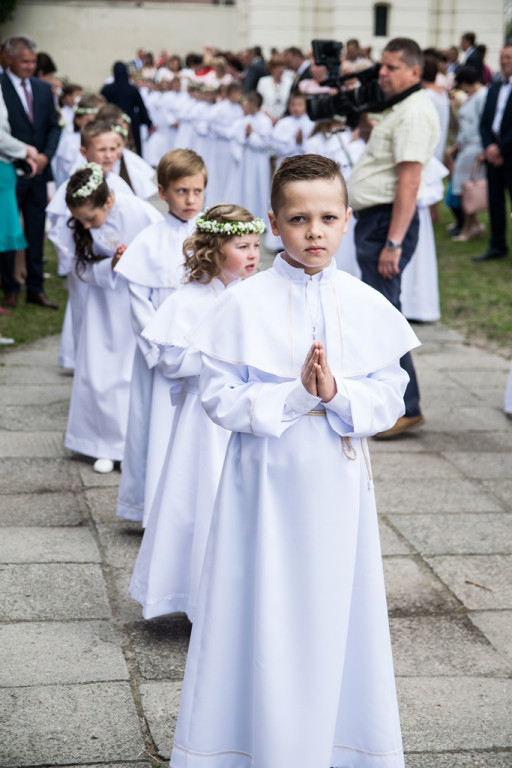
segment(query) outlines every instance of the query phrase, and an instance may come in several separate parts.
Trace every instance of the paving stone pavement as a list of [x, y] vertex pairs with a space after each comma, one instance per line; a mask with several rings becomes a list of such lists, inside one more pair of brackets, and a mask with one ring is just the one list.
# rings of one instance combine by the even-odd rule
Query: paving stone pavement
[[[0, 355], [0, 648], [0, 767], [50, 766], [123, 768], [166, 764], [170, 753], [191, 626], [182, 615], [145, 622], [126, 590], [141, 537], [139, 526], [114, 517], [119, 473], [104, 476], [94, 473], [90, 462], [70, 456], [61, 445], [72, 379], [57, 367], [57, 336]], [[465, 344], [460, 335], [435, 324], [415, 327], [424, 345], [415, 355], [427, 423], [423, 429], [394, 441], [371, 441], [407, 768], [511, 768], [512, 762], [512, 424], [501, 410], [509, 362], [496, 354]]]

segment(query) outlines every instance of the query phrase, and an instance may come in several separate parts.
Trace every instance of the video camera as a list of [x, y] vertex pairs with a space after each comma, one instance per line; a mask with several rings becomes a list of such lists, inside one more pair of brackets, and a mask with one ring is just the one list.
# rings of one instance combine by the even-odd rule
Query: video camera
[[[379, 63], [356, 73], [349, 73], [340, 77], [340, 56], [343, 46], [341, 42], [329, 40], [312, 40], [312, 46], [315, 63], [327, 67], [328, 76], [321, 85], [328, 85], [337, 89], [337, 93], [333, 95], [325, 94], [313, 95], [307, 98], [307, 111], [310, 118], [314, 121], [332, 118], [338, 115], [345, 118], [348, 126], [352, 128], [357, 126], [361, 113], [366, 112], [382, 112], [386, 107], [386, 98], [381, 90], [378, 81]], [[344, 82], [355, 79], [359, 80], [360, 85], [354, 89], [343, 88]]]

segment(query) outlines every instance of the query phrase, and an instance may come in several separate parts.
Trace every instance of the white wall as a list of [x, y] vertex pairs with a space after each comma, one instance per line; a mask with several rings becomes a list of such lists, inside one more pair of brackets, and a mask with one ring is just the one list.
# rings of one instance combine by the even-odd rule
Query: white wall
[[239, 47], [238, 14], [236, 7], [186, 3], [140, 2], [122, 2], [108, 3], [97, 0], [71, 0], [63, 1], [21, 0], [14, 20], [0, 27], [0, 33], [3, 39], [14, 33], [27, 33], [35, 39], [39, 50], [49, 53], [56, 62], [58, 69], [69, 76], [71, 80], [95, 90], [101, 86], [110, 73], [112, 62], [133, 59], [138, 48], [143, 47], [157, 54], [163, 49], [170, 49], [182, 55], [192, 51], [200, 52], [204, 43], [208, 41], [219, 48]]
[[[117, 0], [109, 2], [98, 0], [20, 0], [15, 20], [0, 27], [2, 38], [17, 32], [24, 32], [34, 37], [40, 49], [51, 54], [62, 72], [89, 88], [97, 89], [109, 74], [111, 65], [116, 59], [127, 60], [133, 58], [137, 47], [144, 47], [157, 54], [164, 48], [173, 50], [180, 54], [201, 50], [206, 41], [220, 48], [236, 50], [259, 43], [267, 53], [272, 46], [280, 48], [295, 44], [308, 51], [312, 38], [347, 40], [355, 36], [364, 44], [371, 44], [377, 57], [389, 38], [373, 37], [373, 0], [235, 0], [235, 6], [140, 0]], [[425, 0], [390, 0], [390, 37], [406, 36], [415, 38], [422, 47], [431, 46], [445, 47], [458, 42], [463, 31], [476, 31], [478, 40], [488, 45], [488, 63], [496, 70], [505, 27], [504, 0]]]

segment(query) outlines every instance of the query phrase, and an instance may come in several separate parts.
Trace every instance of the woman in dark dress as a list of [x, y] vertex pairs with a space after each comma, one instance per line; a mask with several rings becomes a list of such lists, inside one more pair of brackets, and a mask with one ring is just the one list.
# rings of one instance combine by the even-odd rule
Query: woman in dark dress
[[106, 85], [102, 88], [101, 93], [109, 102], [114, 104], [121, 108], [131, 119], [131, 127], [137, 153], [141, 156], [141, 149], [140, 126], [144, 124], [151, 128], [152, 126], [151, 120], [138, 89], [129, 82], [127, 68], [125, 64], [119, 61], [114, 64], [113, 69], [114, 82]]

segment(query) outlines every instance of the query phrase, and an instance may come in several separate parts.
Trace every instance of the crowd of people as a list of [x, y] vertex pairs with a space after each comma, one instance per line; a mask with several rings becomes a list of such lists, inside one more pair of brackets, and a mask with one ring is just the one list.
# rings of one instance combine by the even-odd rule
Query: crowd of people
[[[164, 51], [158, 59], [141, 50], [132, 62], [115, 62], [112, 78], [94, 95], [43, 70], [36, 78], [37, 46], [26, 36], [11, 37], [3, 47], [0, 112], [0, 195], [6, 212], [0, 234], [0, 256], [4, 311], [15, 310], [21, 285], [15, 275], [15, 252], [26, 249], [26, 301], [53, 309], [44, 291], [42, 250], [46, 227], [69, 291], [58, 362], [74, 372], [65, 446], [90, 458], [99, 474], [122, 468], [116, 515], [143, 524], [144, 535], [129, 589], [146, 618], [185, 611], [193, 627], [171, 765], [175, 768], [373, 765], [400, 768], [404, 765], [392, 664], [368, 438], [393, 439], [425, 423], [411, 351], [419, 343], [406, 320], [436, 320], [440, 316], [432, 222], [444, 194], [443, 179], [450, 174], [447, 201], [456, 218], [450, 234], [456, 244], [483, 234], [475, 213], [464, 210], [464, 185], [484, 158], [489, 188], [491, 240], [478, 262], [506, 257], [504, 191], [512, 192], [512, 46], [502, 49], [501, 75], [493, 78], [472, 33], [465, 33], [459, 50], [424, 52], [408, 37], [390, 40], [379, 59], [378, 83], [387, 108], [312, 122], [306, 109], [309, 95], [338, 96], [324, 69], [293, 46], [264, 60], [259, 47], [234, 54], [211, 50], [185, 58]], [[350, 39], [338, 68], [347, 92], [359, 85], [359, 73], [372, 65], [371, 52]], [[272, 267], [256, 275], [262, 242], [277, 252]], [[163, 216], [150, 201], [157, 193], [167, 208]], [[52, 171], [56, 181], [50, 203], [47, 198]], [[505, 407], [512, 413], [512, 383]]]

